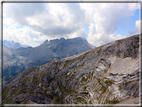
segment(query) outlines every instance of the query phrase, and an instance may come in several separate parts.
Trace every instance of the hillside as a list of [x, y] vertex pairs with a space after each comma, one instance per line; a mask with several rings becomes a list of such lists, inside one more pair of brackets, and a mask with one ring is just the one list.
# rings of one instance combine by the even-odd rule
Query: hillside
[[25, 48], [21, 47], [16, 49], [12, 48], [8, 48], [4, 47], [3, 50], [3, 83], [5, 83], [13, 77], [27, 68], [33, 66], [38, 66], [46, 63], [52, 60], [59, 59], [67, 57], [81, 53], [92, 49], [92, 48], [88, 42], [84, 39], [79, 37], [78, 38], [68, 39], [63, 39], [65, 38], [51, 40], [49, 41], [47, 40], [39, 46], [35, 47], [36, 48], [29, 47]]
[[[93, 49], [89, 51], [81, 53], [80, 54], [65, 58], [51, 61], [47, 63], [40, 66], [34, 66], [27, 69], [20, 73], [9, 81], [8, 83], [3, 86], [3, 104], [8, 104], [6, 103], [13, 104], [31, 103], [44, 104], [55, 104], [59, 103], [64, 104], [115, 104], [123, 101], [130, 98], [139, 98], [139, 47], [142, 45], [139, 45], [139, 35], [135, 35], [130, 37], [112, 42], [99, 47]], [[133, 103], [139, 103], [138, 101]]]

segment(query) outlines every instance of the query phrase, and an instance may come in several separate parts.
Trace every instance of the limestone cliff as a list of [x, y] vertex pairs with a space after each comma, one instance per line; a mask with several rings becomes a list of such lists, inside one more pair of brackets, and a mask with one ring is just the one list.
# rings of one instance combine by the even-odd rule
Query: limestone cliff
[[3, 103], [5, 104], [10, 103], [15, 104], [32, 102], [33, 103], [40, 103], [55, 104], [59, 103], [68, 104], [115, 104], [132, 97], [135, 98], [141, 97], [139, 95], [139, 49], [141, 46], [139, 43], [139, 35], [135, 35], [130, 37], [112, 42], [83, 53], [69, 57], [57, 60], [52, 61], [43, 65], [31, 67], [25, 70], [16, 76], [3, 86]]

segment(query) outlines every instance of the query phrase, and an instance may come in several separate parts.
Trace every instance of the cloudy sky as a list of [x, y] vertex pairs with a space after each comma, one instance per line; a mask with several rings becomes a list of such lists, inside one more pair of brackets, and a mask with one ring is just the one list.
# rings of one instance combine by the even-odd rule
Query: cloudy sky
[[48, 39], [49, 40], [63, 37], [67, 39], [69, 38], [80, 37], [86, 38], [89, 43], [95, 46], [99, 46], [112, 41], [126, 37], [136, 34], [138, 34], [140, 29], [140, 20], [139, 15], [140, 7], [139, 3], [4, 3], [3, 6], [3, 39], [6, 40], [22, 43], [20, 44], [25, 45], [29, 45], [33, 47], [37, 46], [44, 42], [44, 41]]

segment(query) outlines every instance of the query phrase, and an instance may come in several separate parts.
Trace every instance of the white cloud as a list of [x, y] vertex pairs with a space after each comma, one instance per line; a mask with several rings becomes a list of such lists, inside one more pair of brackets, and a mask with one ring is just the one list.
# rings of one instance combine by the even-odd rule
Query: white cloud
[[83, 28], [81, 29], [80, 29], [77, 31], [73, 33], [68, 35], [68, 38], [73, 38], [78, 37], [87, 38], [87, 36], [88, 36]]
[[129, 31], [128, 36], [131, 36], [136, 34], [140, 34], [141, 33], [140, 28], [141, 28], [140, 23], [141, 25], [141, 20], [137, 20], [135, 23], [135, 28], [134, 26], [133, 30]]
[[140, 33], [140, 26], [141, 20], [137, 20], [135, 23], [135, 25], [134, 29], [135, 33]]
[[3, 32], [3, 40], [7, 40], [21, 43], [23, 45], [37, 46], [40, 44], [36, 42], [33, 42], [33, 40], [29, 34], [33, 34], [36, 35], [40, 33], [38, 32], [33, 31], [30, 27], [25, 26], [22, 28], [17, 29], [16, 26], [10, 25], [12, 26], [6, 27], [4, 25]]
[[[32, 3], [25, 3], [17, 4], [11, 3], [11, 4], [6, 3], [5, 5], [4, 3], [4, 24], [8, 26], [9, 26], [8, 28], [5, 28], [5, 32], [4, 34], [5, 38], [10, 39], [10, 38], [16, 41], [18, 41], [18, 40], [23, 43], [23, 42], [27, 44], [39, 43], [39, 41], [44, 41], [44, 39], [52, 39], [64, 37], [65, 38], [71, 38], [80, 36], [81, 37], [87, 38], [88, 42], [96, 46], [102, 45], [102, 44], [124, 37], [120, 33], [119, 35], [115, 35], [117, 28], [117, 27], [120, 22], [120, 18], [124, 19], [129, 17], [134, 14], [135, 10], [139, 8], [139, 5], [135, 3], [79, 3], [59, 3], [61, 4], [55, 3], [38, 3], [40, 4]], [[84, 29], [88, 24], [89, 26], [89, 34], [87, 35]], [[16, 29], [16, 26], [20, 26], [27, 26], [29, 27], [18, 29]], [[35, 37], [31, 37], [30, 33], [36, 35]], [[132, 20], [129, 19], [129, 21], [124, 20], [128, 23]], [[10, 28], [10, 27], [11, 26], [15, 26], [15, 28]], [[6, 29], [8, 31], [10, 32], [6, 32]], [[26, 39], [24, 39], [24, 35]], [[30, 42], [31, 40], [31, 43], [27, 43]]]
[[120, 38], [127, 37], [125, 36], [115, 35], [116, 29], [117, 31], [117, 26], [120, 24], [121, 20], [120, 21], [121, 17], [123, 19], [130, 17], [132, 14], [133, 16], [135, 11], [139, 6], [139, 5], [135, 3], [130, 3], [132, 4], [126, 3], [104, 3], [98, 4], [100, 3], [93, 4], [89, 4], [90, 3], [86, 4], [82, 4], [82, 8], [86, 9], [86, 15], [90, 16], [90, 12], [92, 12], [93, 22], [94, 23], [91, 23], [89, 27], [89, 31], [88, 38], [87, 38], [89, 42], [90, 43], [96, 46], [99, 46], [106, 43], [110, 42], [114, 40], [116, 40]]
[[[88, 21], [84, 13], [84, 10], [81, 9], [79, 4], [78, 3], [74, 4], [71, 3], [65, 4], [60, 3], [60, 6], [58, 3], [40, 4], [39, 3], [38, 8], [34, 8], [38, 5], [34, 4], [8, 4], [4, 6], [4, 14], [7, 18], [8, 17], [14, 21], [18, 22], [19, 25], [27, 25], [32, 28], [32, 29], [42, 33], [47, 36], [54, 38], [58, 36], [58, 37], [62, 37], [63, 36], [67, 38], [70, 33], [71, 35], [76, 32], [80, 29], [88, 25]], [[42, 8], [42, 9], [40, 8], [41, 6]], [[10, 10], [12, 11], [7, 11]]]
[[137, 3], [138, 4], [134, 3], [129, 3], [128, 6], [131, 11], [134, 10], [139, 9], [139, 4]]

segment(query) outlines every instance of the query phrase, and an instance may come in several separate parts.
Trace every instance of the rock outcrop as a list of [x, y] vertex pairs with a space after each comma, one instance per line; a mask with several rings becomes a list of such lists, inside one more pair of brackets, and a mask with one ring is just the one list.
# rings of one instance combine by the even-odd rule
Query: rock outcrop
[[41, 104], [58, 104], [56, 103], [65, 104], [115, 104], [123, 101], [130, 98], [139, 98], [139, 49], [141, 46], [139, 43], [139, 35], [135, 35], [130, 37], [112, 42], [83, 53], [79, 54], [69, 57], [52, 61], [49, 62], [40, 66], [34, 66], [27, 69], [22, 72], [13, 78], [6, 84], [3, 87], [3, 104], [11, 103], [9, 104], [29, 103], [29, 102]]
[[5, 83], [13, 77], [27, 68], [33, 66], [38, 66], [46, 63], [52, 60], [59, 59], [67, 57], [81, 53], [92, 49], [92, 48], [88, 42], [85, 39], [81, 38], [77, 37], [79, 38], [69, 39], [63, 39], [65, 38], [51, 40], [49, 41], [47, 40], [39, 46], [34, 48], [30, 47], [24, 48], [23, 47], [15, 49], [11, 48], [3, 48], [3, 83]]

